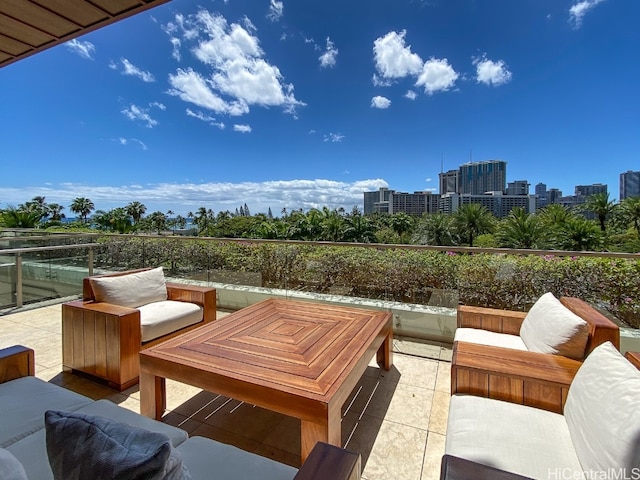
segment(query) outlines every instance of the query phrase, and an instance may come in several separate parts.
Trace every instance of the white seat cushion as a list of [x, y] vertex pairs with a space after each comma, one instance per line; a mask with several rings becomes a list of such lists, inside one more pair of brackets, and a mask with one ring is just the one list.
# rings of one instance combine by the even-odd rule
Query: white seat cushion
[[162, 266], [149, 270], [117, 276], [91, 277], [89, 279], [96, 301], [103, 302], [126, 307], [134, 308], [154, 302], [166, 300], [167, 296], [166, 282], [164, 276]]
[[583, 478], [581, 465], [577, 458], [565, 419], [562, 415], [535, 408], [482, 397], [454, 394], [450, 400], [450, 404], [445, 449], [445, 453], [510, 472], [533, 478], [555, 478], [551, 476], [556, 471], [558, 476], [566, 474], [566, 478], [576, 479]]
[[494, 332], [486, 330], [473, 328], [457, 328], [455, 332], [454, 341], [459, 341], [480, 344], [500, 347], [527, 351], [527, 348], [520, 336]]
[[542, 353], [562, 355], [574, 359], [583, 360], [589, 333], [589, 326], [587, 322], [563, 305], [552, 293], [548, 292], [541, 296], [531, 308], [522, 323], [520, 331], [520, 336], [527, 347], [531, 351]]
[[640, 460], [640, 372], [618, 352], [609, 341], [595, 348], [589, 355], [579, 369], [570, 387], [564, 411], [571, 437], [584, 470], [599, 472], [611, 472], [626, 469], [627, 475], [631, 475], [632, 467], [640, 475]]
[[203, 318], [203, 308], [197, 304], [170, 300], [150, 303], [139, 307], [141, 322], [141, 334], [142, 342], [146, 342], [176, 331], [183, 328], [200, 322]]

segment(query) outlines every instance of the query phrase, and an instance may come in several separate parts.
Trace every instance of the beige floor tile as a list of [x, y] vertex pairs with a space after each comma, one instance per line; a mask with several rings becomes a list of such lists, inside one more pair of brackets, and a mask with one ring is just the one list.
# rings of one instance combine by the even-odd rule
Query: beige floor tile
[[427, 432], [421, 429], [410, 427], [387, 421], [383, 422], [363, 472], [363, 476], [368, 480], [387, 480], [391, 479], [414, 480], [420, 480], [427, 437]]
[[395, 355], [393, 369], [389, 372], [383, 372], [380, 376], [386, 380], [396, 381], [404, 384], [411, 385], [423, 388], [434, 389], [436, 380], [438, 365], [438, 361], [411, 356], [403, 355]]
[[451, 391], [451, 364], [446, 362], [439, 362], [437, 371], [437, 375], [435, 387], [435, 390], [450, 393]]
[[440, 342], [434, 342], [423, 340], [413, 339], [409, 339], [402, 337], [396, 337], [394, 340], [394, 352], [432, 359], [438, 360], [440, 359], [441, 349]]
[[434, 432], [429, 432], [427, 439], [426, 448], [422, 472], [421, 480], [439, 480], [440, 476], [440, 468], [441, 460], [445, 450], [445, 436]]
[[438, 391], [434, 391], [433, 399], [429, 416], [429, 422], [428, 426], [429, 432], [434, 432], [442, 435], [446, 435], [447, 423], [449, 408], [450, 394], [445, 392]]
[[171, 380], [166, 380], [166, 404], [168, 410], [173, 410], [193, 397], [202, 391], [202, 389]]

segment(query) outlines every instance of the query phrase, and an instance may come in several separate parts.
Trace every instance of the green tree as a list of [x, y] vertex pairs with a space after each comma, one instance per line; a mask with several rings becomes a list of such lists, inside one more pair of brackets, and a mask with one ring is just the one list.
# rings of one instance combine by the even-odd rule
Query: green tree
[[160, 235], [161, 231], [166, 229], [167, 216], [163, 212], [159, 211], [155, 211], [148, 216], [149, 220], [152, 226]]
[[627, 224], [631, 224], [635, 231], [640, 237], [640, 197], [627, 197], [620, 203], [620, 207], [623, 217], [627, 223]]
[[606, 232], [606, 220], [614, 211], [616, 207], [616, 203], [609, 200], [609, 193], [599, 193], [589, 197], [583, 207], [583, 209], [596, 215], [602, 232]]
[[56, 222], [62, 221], [65, 217], [65, 214], [61, 212], [64, 210], [64, 206], [60, 205], [56, 203], [52, 203], [47, 205], [47, 209], [49, 213], [50, 220]]
[[497, 239], [500, 247], [529, 249], [540, 248], [544, 248], [546, 241], [546, 230], [539, 217], [534, 214], [528, 213], [521, 207], [517, 207], [512, 209], [509, 215], [498, 224]]
[[9, 206], [0, 212], [0, 224], [8, 228], [34, 228], [38, 225], [42, 218], [42, 212], [37, 210], [20, 209], [13, 206]]
[[597, 251], [601, 249], [603, 240], [603, 233], [596, 224], [583, 218], [572, 218], [563, 225], [562, 232], [562, 240], [561, 245], [565, 250], [584, 251]]
[[344, 239], [351, 242], [370, 243], [376, 241], [375, 232], [372, 223], [369, 219], [359, 213], [350, 215], [346, 220], [346, 226], [344, 230]]
[[86, 223], [89, 215], [95, 208], [94, 204], [90, 199], [83, 197], [76, 197], [72, 202], [70, 206], [70, 210], [80, 216], [83, 223]]
[[454, 216], [454, 221], [459, 234], [464, 238], [468, 240], [469, 246], [473, 246], [473, 240], [479, 235], [485, 233], [492, 233], [494, 228], [495, 218], [485, 207], [479, 204], [467, 204], [459, 207]]
[[457, 244], [457, 238], [454, 223], [454, 217], [443, 213], [437, 213], [433, 214], [425, 214], [418, 223], [413, 239], [414, 243], [428, 245], [449, 246]]
[[134, 224], [138, 224], [138, 223], [147, 210], [147, 207], [139, 201], [133, 201], [128, 204], [125, 208], [127, 213], [132, 217]]

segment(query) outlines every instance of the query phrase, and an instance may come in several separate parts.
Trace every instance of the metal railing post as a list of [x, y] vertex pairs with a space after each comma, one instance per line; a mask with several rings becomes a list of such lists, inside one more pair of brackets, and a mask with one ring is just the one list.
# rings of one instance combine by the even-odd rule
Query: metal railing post
[[16, 258], [15, 264], [16, 270], [16, 306], [19, 308], [23, 306], [23, 284], [22, 277], [23, 279], [22, 264], [22, 258], [20, 253], [16, 253]]
[[93, 247], [89, 247], [88, 252], [88, 276], [92, 276], [93, 275], [94, 257]]

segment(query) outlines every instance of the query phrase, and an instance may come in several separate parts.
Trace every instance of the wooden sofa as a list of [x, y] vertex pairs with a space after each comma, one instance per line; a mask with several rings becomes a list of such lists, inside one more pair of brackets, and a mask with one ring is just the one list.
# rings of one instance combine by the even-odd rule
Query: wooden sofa
[[91, 278], [124, 276], [133, 273], [144, 272], [151, 269], [139, 269], [83, 278], [83, 299], [64, 303], [62, 307], [62, 324], [63, 368], [87, 374], [104, 381], [112, 388], [122, 391], [138, 383], [139, 371], [139, 351], [210, 322], [216, 320], [216, 291], [212, 288], [184, 284], [166, 283], [166, 295], [168, 300], [193, 303], [202, 307], [202, 320], [198, 323], [177, 330], [145, 342], [142, 341], [140, 310], [134, 308], [98, 301], [91, 284]]
[[[522, 323], [527, 315], [527, 312], [504, 310], [480, 307], [460, 305], [457, 311], [457, 328], [472, 328], [512, 335], [519, 335]], [[588, 337], [584, 356], [588, 355], [593, 349], [604, 342], [609, 341], [619, 349], [620, 344], [619, 327], [583, 300], [572, 297], [560, 297], [560, 302], [571, 311], [586, 321], [589, 327]]]

